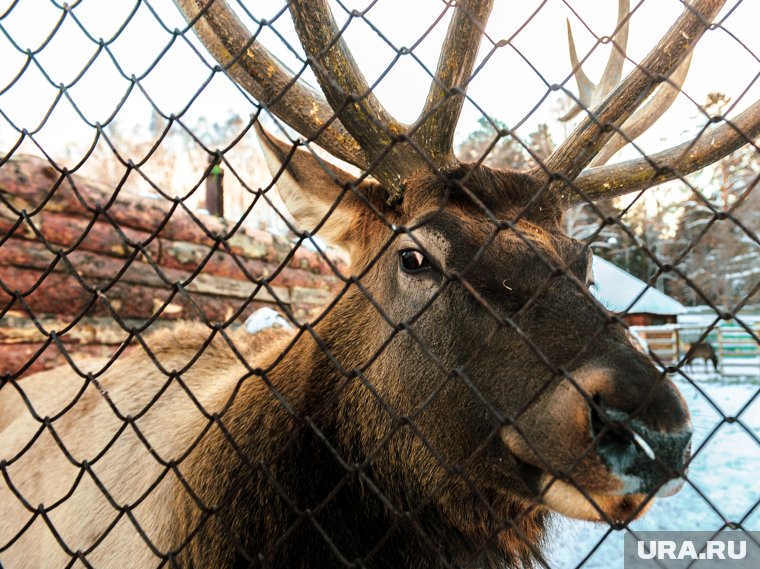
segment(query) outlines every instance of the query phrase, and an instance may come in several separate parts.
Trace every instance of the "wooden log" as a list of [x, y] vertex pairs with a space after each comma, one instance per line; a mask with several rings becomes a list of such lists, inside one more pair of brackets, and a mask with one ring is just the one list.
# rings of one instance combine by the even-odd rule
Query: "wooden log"
[[[156, 269], [152, 265], [135, 260], [131, 262], [85, 251], [76, 250], [66, 255], [67, 262], [60, 260], [54, 265], [53, 272], [72, 274], [72, 268], [87, 285], [94, 286], [97, 281], [101, 286], [118, 277], [118, 282], [141, 285], [147, 287], [169, 291], [175, 283], [181, 283], [190, 291], [220, 296], [244, 299], [249, 297], [259, 283], [241, 279], [233, 279], [200, 273], [189, 282], [190, 274], [181, 270], [165, 268]], [[56, 261], [56, 256], [39, 243], [16, 240], [8, 240], [0, 249], [0, 266], [15, 267], [19, 269], [35, 269], [41, 271], [47, 270]], [[290, 293], [286, 287], [272, 286], [271, 289], [278, 299], [285, 303], [289, 302]], [[257, 295], [257, 300], [276, 302], [275, 298], [264, 288]]]
[[[104, 185], [77, 175], [63, 177], [44, 160], [28, 155], [9, 160], [0, 170], [0, 195], [17, 210], [27, 210], [36, 226], [52, 225], [46, 236], [51, 235], [50, 240], [66, 246], [68, 242], [53, 241], [64, 219], [79, 218], [85, 219], [84, 225], [80, 222], [67, 231], [60, 232], [67, 236], [79, 228], [78, 236], [99, 207], [131, 238], [128, 229], [143, 233], [133, 235], [135, 240], [143, 240], [160, 229], [158, 236], [163, 240], [184, 242], [212, 247], [217, 236], [227, 236], [234, 222], [203, 214], [190, 213], [172, 201], [159, 196], [136, 195], [125, 190]], [[279, 264], [293, 248], [286, 238], [272, 235], [262, 230], [240, 227], [226, 241], [233, 252], [246, 257]], [[295, 259], [293, 267], [318, 269], [323, 275], [330, 272], [329, 266], [315, 253], [300, 247]], [[0, 201], [0, 228], [6, 231], [17, 221], [19, 216]], [[334, 255], [334, 262], [345, 266], [345, 257], [339, 253]], [[18, 228], [25, 237], [31, 235], [31, 228]], [[60, 223], [50, 219], [57, 215], [64, 215]], [[101, 215], [102, 223], [111, 225], [107, 218]], [[117, 241], [114, 246], [118, 248], [124, 245]]]
[[[0, 192], [17, 211], [24, 209], [31, 214], [42, 206], [49, 212], [63, 212], [89, 218], [100, 208], [119, 223], [132, 228], [153, 231], [160, 227], [174, 206], [174, 202], [159, 196], [135, 195], [121, 188], [116, 188], [76, 175], [62, 175], [43, 159], [30, 156], [21, 156], [6, 163], [0, 170]], [[179, 206], [166, 229], [175, 238], [181, 234], [188, 241], [202, 234], [199, 227], [185, 211]], [[226, 228], [216, 217], [198, 216], [211, 234], [225, 233]]]
[[[77, 176], [62, 176], [43, 160], [25, 156], [11, 159], [0, 170], [0, 194], [14, 208], [26, 210], [44, 239], [64, 249], [79, 245], [66, 257], [87, 286], [103, 290], [124, 267], [125, 260], [136, 252], [129, 242], [144, 243], [152, 260], [159, 266], [168, 284], [141, 255], [103, 295], [121, 317], [148, 319], [171, 294], [174, 282], [183, 282], [203, 263], [202, 272], [187, 285], [188, 296], [176, 295], [161, 318], [200, 318], [199, 312], [191, 307], [194, 302], [211, 321], [225, 321], [256, 287], [238, 263], [255, 279], [269, 276], [278, 270], [278, 277], [273, 283], [274, 296], [262, 288], [244, 316], [256, 307], [275, 303], [275, 298], [289, 304], [298, 318], [311, 318], [329, 298], [338, 281], [329, 265], [321, 255], [304, 247], [293, 250], [288, 240], [259, 230], [239, 229], [225, 242], [236, 255], [236, 260], [221, 247], [209, 256], [215, 235], [229, 233], [230, 223], [211, 216], [197, 215], [211, 235], [206, 234], [187, 211], [176, 209], [169, 220], [164, 219], [174, 203], [164, 199], [149, 199], [120, 189], [112, 203], [114, 188]], [[31, 288], [55, 258], [26, 223], [22, 222], [0, 249], [0, 278], [6, 288], [23, 292]], [[95, 293], [82, 286], [61, 260], [35, 292], [25, 298], [34, 314], [58, 314], [70, 321], [91, 303]], [[18, 220], [18, 215], [0, 201], [0, 232], [8, 233]], [[105, 209], [118, 225], [120, 232], [102, 214], [91, 227], [90, 221], [98, 207]], [[100, 300], [88, 309], [88, 314], [108, 316], [109, 312]], [[11, 301], [11, 296], [0, 291], [0, 310]], [[345, 257], [332, 255], [330, 260], [345, 269]], [[287, 267], [280, 269], [279, 264], [290, 253], [291, 258]], [[158, 237], [151, 239], [151, 233], [163, 224]]]
[[[68, 323], [83, 314], [87, 316], [113, 316], [107, 305], [121, 318], [150, 319], [171, 298], [170, 302], [161, 315], [161, 319], [200, 319], [202, 315], [211, 322], [223, 322], [230, 318], [243, 303], [243, 299], [232, 296], [221, 297], [195, 292], [177, 293], [172, 296], [171, 288], [160, 288], [120, 281], [98, 296], [82, 287], [73, 275], [54, 272], [47, 275], [35, 291], [22, 297], [35, 316], [56, 315]], [[16, 267], [0, 267], [0, 280], [6, 288], [23, 292], [31, 289], [44, 273], [35, 269], [20, 269]], [[19, 302], [0, 289], [0, 311], [8, 307], [17, 312], [26, 312]], [[262, 301], [258, 296], [248, 306], [240, 318], [243, 319], [254, 310], [263, 306], [272, 306], [272, 301]], [[105, 279], [90, 278], [88, 284], [103, 289], [108, 283]]]
[[[43, 211], [33, 218], [35, 227], [45, 241], [55, 247], [68, 249], [77, 244], [77, 249], [91, 251], [122, 258], [131, 255], [136, 247], [125, 241], [114, 226], [103, 218], [90, 226], [90, 218], [61, 213], [54, 213]], [[152, 257], [156, 259], [160, 256], [159, 239], [150, 240], [150, 233], [120, 226], [120, 230], [129, 241], [142, 244]], [[23, 222], [13, 233], [12, 238], [43, 242], [27, 223]], [[16, 218], [11, 219], [9, 210], [3, 211], [0, 206], [0, 232], [5, 233], [10, 231]]]
[[287, 268], [280, 269], [279, 263], [247, 258], [240, 256], [235, 257], [222, 250], [216, 250], [206, 262], [211, 250], [209, 247], [182, 242], [161, 240], [160, 266], [182, 270], [188, 273], [194, 272], [200, 264], [205, 262], [202, 270], [204, 274], [243, 280], [248, 278], [240, 267], [241, 264], [250, 275], [258, 278], [267, 277], [277, 272], [277, 277], [272, 284], [283, 287], [298, 286], [331, 290], [339, 280], [323, 260], [321, 264], [313, 261], [297, 267], [293, 259]]
[[[159, 228], [158, 237], [164, 240], [180, 241], [211, 247], [215, 242], [215, 238], [210, 236], [182, 209], [175, 210], [165, 223], [165, 218], [171, 210], [151, 210], [131, 197], [127, 199], [119, 199], [107, 210], [108, 216], [92, 212], [81, 207], [74, 197], [59, 197], [59, 192], [65, 194], [64, 190], [59, 188], [44, 209], [29, 217], [47, 241], [68, 247], [77, 241], [86, 229], [91, 219], [97, 215], [98, 219], [91, 231], [98, 230], [106, 234], [101, 240], [114, 247], [114, 253], [122, 255], [125, 244], [114, 227], [116, 223], [125, 235], [136, 242], [157, 244], [159, 240], [152, 236]], [[284, 259], [290, 249], [286, 240], [277, 239], [265, 232], [259, 231], [252, 233], [239, 230], [225, 241], [231, 250], [243, 257], [270, 260]], [[17, 223], [19, 216], [0, 202], [0, 230], [7, 232]], [[0, 192], [17, 209], [32, 209], [35, 205], [17, 196], [10, 196], [5, 186], [0, 185]], [[24, 221], [16, 229], [14, 235], [34, 239], [39, 239], [30, 226]], [[4, 170], [0, 167], [0, 184]], [[225, 235], [227, 230], [220, 230], [220, 235]]]
[[[266, 277], [278, 270], [280, 263], [271, 261], [269, 253], [261, 260], [235, 252], [235, 257], [221, 247], [212, 253], [212, 248], [204, 245], [158, 238], [151, 240], [148, 233], [122, 227], [126, 238], [135, 243], [141, 243], [152, 259], [158, 265], [192, 272], [203, 262], [203, 273], [243, 280], [247, 278], [240, 265], [244, 266], [251, 276]], [[68, 249], [77, 244], [76, 251], [89, 251], [119, 258], [125, 258], [134, 254], [136, 247], [124, 240], [114, 226], [107, 222], [97, 222], [88, 228], [89, 223], [86, 219], [66, 214], [50, 214], [42, 212], [38, 217], [37, 229], [52, 248]], [[328, 264], [319, 255], [300, 249], [287, 268], [280, 270], [278, 286], [309, 286], [317, 288], [328, 288], [337, 280]], [[12, 239], [22, 239], [40, 243], [39, 237], [24, 223], [14, 231]], [[9, 232], [12, 227], [11, 221], [0, 214], [0, 232]], [[320, 280], [320, 276], [325, 280], [323, 285]]]
[[[188, 290], [214, 295], [247, 298], [258, 283], [259, 278], [263, 278], [276, 271], [276, 266], [253, 260], [240, 261], [248, 271], [249, 275], [257, 280], [251, 281], [229, 254], [215, 252], [203, 267], [202, 272], [195, 276], [188, 285]], [[160, 288], [170, 288], [163, 278], [173, 282], [185, 282], [204, 259], [199, 257], [202, 253], [209, 254], [207, 250], [187, 259], [182, 253], [163, 251], [160, 256], [173, 261], [157, 271], [151, 264], [136, 260], [132, 262], [120, 277], [118, 281]], [[57, 257], [44, 246], [36, 242], [10, 239], [0, 249], [0, 266], [7, 266], [45, 270], [54, 263]], [[68, 261], [86, 283], [90, 277], [107, 280], [115, 277], [122, 272], [128, 261], [77, 249], [65, 256]], [[289, 302], [291, 288], [333, 291], [337, 278], [316, 275], [304, 270], [287, 268], [282, 270], [272, 282], [271, 290], [281, 302]], [[330, 295], [315, 292], [311, 303], [326, 302]], [[62, 258], [55, 266], [54, 271], [72, 273]], [[262, 290], [256, 297], [263, 301], [274, 301], [274, 297], [266, 290]]]

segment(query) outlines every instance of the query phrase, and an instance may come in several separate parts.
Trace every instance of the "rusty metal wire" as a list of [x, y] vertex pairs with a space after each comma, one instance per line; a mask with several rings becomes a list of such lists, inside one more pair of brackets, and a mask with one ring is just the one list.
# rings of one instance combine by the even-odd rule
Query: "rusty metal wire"
[[[48, 264], [20, 289], [9, 277], [34, 268], [0, 255], [0, 268], [14, 269], [0, 273], [0, 329], [20, 319], [38, 342], [20, 366], [3, 365], [0, 391], [17, 402], [13, 414], [29, 415], [38, 426], [18, 452], [0, 455], [3, 491], [27, 516], [15, 534], [0, 541], [0, 560], [41, 523], [69, 560], [67, 566], [98, 566], [90, 560], [108, 541], [118, 524], [129, 524], [154, 555], [155, 566], [183, 566], [184, 551], [207, 523], [226, 535], [240, 566], [269, 567], [265, 551], [252, 551], [239, 538], [238, 522], [223, 515], [236, 493], [209, 505], [187, 479], [186, 465], [205, 437], [218, 432], [250, 472], [260, 473], [289, 511], [292, 522], [271, 545], [273, 550], [294, 546], [291, 539], [305, 525], [313, 527], [339, 567], [374, 567], [375, 557], [398, 531], [411, 531], [419, 548], [427, 548], [440, 567], [469, 567], [488, 562], [489, 547], [502, 531], [513, 531], [539, 566], [555, 566], [521, 523], [536, 513], [549, 486], [541, 490], [524, 510], [506, 519], [495, 508], [491, 489], [481, 487], [471, 474], [481, 455], [507, 425], [519, 430], [536, 456], [556, 479], [570, 481], [593, 504], [592, 492], [576, 481], [577, 469], [607, 431], [603, 430], [569, 468], [559, 473], [520, 427], [520, 421], [559, 381], [575, 387], [593, 410], [598, 402], [580, 386], [573, 372], [585, 352], [608, 333], [608, 325], [626, 325], [623, 314], [606, 313], [605, 321], [562, 366], [519, 325], [553, 281], [535, 283], [530, 296], [509, 315], [495, 307], [464, 270], [442, 273], [442, 281], [412, 317], [396, 321], [367, 283], [370, 272], [401, 236], [426, 249], [411, 227], [395, 225], [358, 187], [377, 165], [373, 163], [353, 182], [344, 186], [330, 213], [346, 198], [357, 199], [391, 230], [391, 237], [377, 245], [364, 270], [354, 274], [315, 238], [324, 221], [311, 232], [300, 230], [272, 195], [277, 176], [259, 188], [227, 156], [269, 109], [237, 87], [254, 112], [226, 148], [213, 148], [188, 123], [186, 111], [197, 107], [208, 85], [228, 72], [197, 47], [190, 28], [169, 29], [153, 2], [138, 1], [110, 41], [95, 36], [77, 14], [77, 5], [51, 3], [61, 15], [48, 36], [34, 50], [16, 40], [11, 21], [22, 2], [12, 2], [0, 16], [0, 32], [7, 45], [26, 60], [16, 75], [0, 86], [0, 117], [12, 130], [16, 142], [0, 150], [0, 172], [19, 169], [21, 182], [32, 171], [47, 181], [44, 195], [25, 201], [0, 185], [3, 229], [0, 254], [21, 241], [47, 255]], [[461, 288], [494, 326], [483, 340], [484, 347], [505, 330], [518, 336], [549, 378], [538, 390], [526, 394], [522, 408], [507, 414], [466, 370], [477, 367], [478, 350], [453, 369], [415, 329], [449, 287]], [[440, 548], [425, 521], [426, 512], [442, 497], [434, 492], [399, 508], [377, 483], [374, 462], [402, 432], [409, 432], [445, 473], [444, 481], [461, 483], [494, 524], [484, 542], [474, 544], [466, 559], [454, 559]], [[683, 267], [685, 261], [715, 224], [730, 224], [755, 247], [760, 247], [757, 231], [738, 209], [742, 200], [723, 208], [704, 193], [698, 179], [676, 172], [678, 180], [710, 214], [700, 231], [674, 255], [665, 258], [625, 221], [643, 194], [613, 214], [584, 195], [587, 210], [597, 226], [574, 257], [580, 262], [603, 232], [612, 228], [628, 238], [655, 269], [631, 306], [666, 276], [679, 280], [715, 312], [696, 343], [705, 342], [722, 321], [734, 321], [760, 346], [758, 330], [739, 313], [760, 289], [760, 279], [735, 306], [721, 306]], [[234, 402], [234, 396], [219, 410], [209, 410], [183, 377], [208, 354], [228, 349], [244, 371], [230, 391], [235, 395], [250, 381], [258, 381], [295, 426], [266, 461], [255, 461], [224, 419]], [[462, 385], [492, 427], [469, 456], [453, 465], [419, 425], [452, 384]], [[441, 379], [411, 414], [400, 414], [369, 376], [387, 349], [399, 337], [410, 338]], [[359, 481], [369, 500], [380, 502], [395, 520], [359, 559], [349, 558], [319, 516], [335, 503], [350, 480]], [[335, 433], [325, 432], [314, 416], [341, 404], [351, 385], [362, 385], [379, 413], [386, 413], [393, 427], [358, 462], [335, 446]], [[386, 337], [364, 353], [361, 366], [347, 368], [317, 328], [351, 291], [358, 291], [385, 322]], [[537, 15], [553, 8], [543, 1], [508, 39], [497, 41], [486, 35], [482, 61], [472, 77], [482, 80], [492, 56], [505, 50], [518, 54], [545, 85], [545, 94], [519, 122], [509, 128], [497, 122], [468, 94], [467, 103], [478, 109], [495, 134], [476, 162], [483, 163], [502, 140], [513, 140], [540, 165], [542, 159], [517, 132], [548, 98], [559, 91], [584, 106], [569, 86], [571, 75], [558, 85], [545, 78], [518, 44]], [[292, 452], [305, 432], [318, 441], [344, 474], [317, 504], [298, 504], [270, 468]], [[338, 386], [304, 417], [272, 379], [272, 373], [309, 337], [323, 355]], [[548, 184], [515, 216], [507, 220], [470, 190], [468, 177], [452, 180], [439, 171], [440, 182], [469, 197], [489, 226], [471, 262], [479, 261], [502, 234], [510, 233], [555, 275], [563, 275], [601, 311], [603, 307], [567, 266], [557, 266], [520, 227], [528, 209], [549, 191]], [[12, 473], [35, 444], [50, 436], [68, 463], [80, 472], [69, 492], [54, 503], [37, 504], [29, 500]], [[200, 514], [199, 525], [169, 552], [156, 545], [155, 527], [144, 528], [139, 507], [167, 480], [176, 479]], [[166, 115], [144, 87], [175, 43], [192, 50], [208, 71], [181, 113]], [[155, 433], [143, 432], [141, 419], [160, 406], [168, 390], [177, 388], [194, 404], [203, 425], [181, 456], [168, 459], [154, 448]], [[126, 436], [138, 438], [159, 469], [158, 476], [135, 500], [120, 502], [98, 472], [98, 462]], [[113, 522], [83, 550], [70, 545], [60, 528], [57, 511], [80, 486], [94, 484], [113, 511]], [[195, 184], [182, 196], [154, 181], [148, 164], [172, 129], [179, 128], [205, 155]], [[80, 413], [86, 392], [95, 388], [120, 425], [97, 455], [84, 459], [67, 447], [60, 422]], [[295, 330], [278, 355], [261, 368], [247, 358], [238, 333], [246, 317], [263, 302], [277, 308]], [[69, 93], [103, 53], [129, 86], [106, 122], [93, 122]], [[120, 113], [134, 90], [142, 93], [165, 123], [146, 156], [130, 156], [110, 137], [108, 127]], [[125, 413], [102, 380], [133, 354], [143, 354], [165, 378], [137, 415]], [[727, 415], [686, 365], [686, 355], [667, 362], [650, 352], [664, 375], [675, 377], [696, 390], [720, 417], [692, 455], [691, 463], [711, 452], [710, 443], [726, 425], [736, 425], [756, 444], [748, 453], [758, 453], [760, 438], [746, 419], [760, 392], [756, 392], [733, 413]], [[122, 69], [112, 45], [123, 31], [134, 28], [137, 9], [147, 9], [170, 39], [141, 76], [130, 75]], [[301, 261], [305, 249], [329, 273], [335, 294], [325, 306], [307, 317], [295, 309], [292, 298], [284, 298], [279, 280]], [[97, 132], [82, 160], [73, 164], [48, 152], [40, 134], [60, 99], [68, 101], [79, 120]], [[267, 268], [251, 263], [237, 243], [257, 209], [271, 207], [290, 234], [289, 249]], [[59, 353], [57, 360], [81, 378], [81, 387], [73, 398], [53, 415], [41, 414], [27, 393], [31, 373], [47, 366], [44, 354]], [[221, 224], [196, 210], [193, 200], [216, 163], [252, 197], [238, 218]], [[178, 302], [184, 307], [183, 319], [203, 324], [206, 336], [181, 368], [167, 367], [152, 345], [150, 332], [175, 319], [171, 313]], [[41, 60], [64, 25], [74, 26], [97, 51], [71, 83], [58, 84]], [[4, 94], [23, 87], [23, 79], [35, 69], [59, 94], [38, 126], [17, 123], [1, 103]], [[230, 259], [248, 292], [230, 302], [226, 313], [210, 317], [193, 288], [208, 279], [207, 268], [218, 258]], [[162, 294], [143, 318], [123, 317], [123, 303], [113, 300], [125, 274], [145, 264]], [[82, 245], [102, 226], [114, 231], [122, 248], [115, 272], [96, 281], [81, 272]], [[137, 227], [117, 211], [130, 178], [138, 177], [150, 187], [163, 209], [150, 230], [135, 238]], [[95, 369], [82, 364], [70, 339], [93, 323], [93, 314], [110, 323], [121, 339]], [[376, 90], [406, 54], [434, 78], [414, 49], [434, 31], [434, 23], [410, 46], [397, 46], [372, 20], [372, 9], [354, 10], [337, 2], [350, 26], [366, 24], [396, 55], [369, 87]], [[51, 330], [48, 316], [34, 307], [35, 298], [59, 274], [87, 300]], [[162, 244], [180, 215], [206, 247], [190, 268], [167, 269]], [[59, 241], [46, 228], [44, 216], [56, 212], [56, 201], [65, 191], [87, 220], [79, 236]], [[105, 188], [91, 184], [79, 175], [99, 144], [105, 144], [122, 169], [121, 181]], [[739, 518], [724, 515], [721, 504], [702, 490], [700, 481], [684, 471], [681, 476], [723, 522], [713, 529], [753, 530], [749, 521], [760, 505], [758, 500]], [[300, 53], [277, 27], [288, 6], [263, 20], [242, 2], [235, 7], [260, 26], [254, 37], [272, 32], [294, 54]], [[614, 530], [630, 529], [628, 521], [615, 520], [594, 504], [607, 531], [576, 566], [585, 566]], [[44, 160], [30, 163], [18, 149], [31, 143]], [[714, 119], [694, 100], [694, 107], [708, 119], [698, 136], [704, 135]], [[616, 125], [604, 125], [624, 136], [643, 157], [646, 153]], [[733, 36], [726, 22], [730, 14], [711, 28]], [[410, 142], [432, 168], [435, 164], [422, 148]], [[742, 199], [757, 191], [757, 176]], [[757, 142], [747, 137], [750, 150], [760, 154]], [[636, 510], [645, 509], [654, 496], [650, 495]], [[596, 46], [615, 40], [598, 36]], [[296, 80], [306, 71], [304, 60]]]

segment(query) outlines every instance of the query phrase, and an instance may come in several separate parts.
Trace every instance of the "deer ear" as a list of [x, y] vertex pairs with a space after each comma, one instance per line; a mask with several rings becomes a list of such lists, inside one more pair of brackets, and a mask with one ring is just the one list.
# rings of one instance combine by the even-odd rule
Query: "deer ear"
[[363, 231], [356, 231], [362, 223], [368, 221], [368, 210], [356, 194], [357, 190], [368, 199], [372, 199], [380, 188], [369, 182], [357, 183], [354, 177], [342, 170], [320, 159], [308, 151], [291, 144], [278, 140], [256, 123], [256, 128], [266, 161], [278, 191], [288, 210], [295, 220], [298, 229], [313, 232], [325, 240], [350, 250]]

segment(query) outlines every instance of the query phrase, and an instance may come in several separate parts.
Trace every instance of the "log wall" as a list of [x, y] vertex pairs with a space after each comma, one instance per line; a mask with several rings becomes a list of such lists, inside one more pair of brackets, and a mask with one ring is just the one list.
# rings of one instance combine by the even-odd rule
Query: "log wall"
[[179, 200], [137, 195], [74, 175], [61, 175], [45, 161], [34, 157], [19, 157], [0, 167], [0, 375], [17, 375], [51, 367], [67, 361], [59, 346], [76, 362], [80, 357], [110, 356], [137, 347], [129, 331], [167, 326], [184, 319], [239, 325], [257, 308], [265, 306], [292, 313], [298, 320], [307, 320], [317, 315], [340, 283], [329, 264], [345, 270], [345, 258], [332, 252], [327, 260], [315, 251], [293, 245], [290, 238], [243, 226], [236, 228], [232, 222], [186, 210]]

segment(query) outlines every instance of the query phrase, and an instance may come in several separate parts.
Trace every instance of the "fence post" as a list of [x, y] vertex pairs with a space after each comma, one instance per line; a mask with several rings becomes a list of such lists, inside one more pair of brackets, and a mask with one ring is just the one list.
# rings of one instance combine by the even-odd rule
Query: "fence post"
[[719, 323], [717, 329], [718, 351], [719, 356], [718, 371], [721, 376], [725, 375], [724, 374], [724, 361], [725, 357], [724, 348], [723, 335], [723, 331]]
[[209, 161], [212, 166], [209, 174], [206, 179], [205, 208], [210, 214], [220, 217], [224, 217], [223, 175], [224, 177], [224, 172], [220, 165], [220, 159], [218, 155], [213, 155], [209, 157]]
[[675, 353], [674, 364], [678, 364], [681, 358], [682, 347], [681, 344], [680, 327], [676, 323], [675, 332]]

